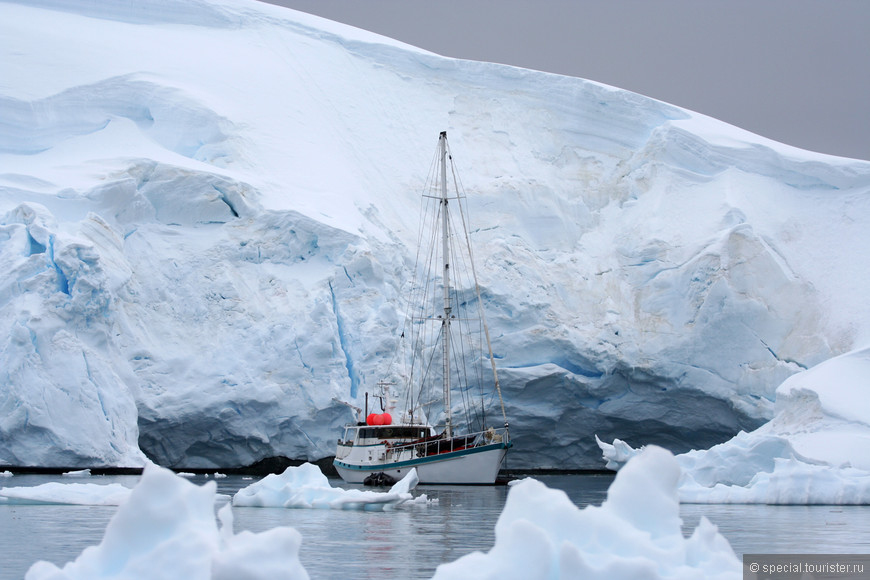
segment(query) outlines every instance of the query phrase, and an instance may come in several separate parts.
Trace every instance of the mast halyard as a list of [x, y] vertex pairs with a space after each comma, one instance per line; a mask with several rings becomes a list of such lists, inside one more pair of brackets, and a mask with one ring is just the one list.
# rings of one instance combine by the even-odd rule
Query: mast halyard
[[443, 287], [444, 313], [442, 323], [443, 372], [444, 405], [446, 414], [445, 433], [447, 438], [452, 438], [452, 418], [450, 388], [450, 320], [451, 310], [450, 299], [449, 226], [447, 188], [447, 131], [442, 131], [439, 138], [440, 147], [441, 193], [442, 233], [443, 281]]

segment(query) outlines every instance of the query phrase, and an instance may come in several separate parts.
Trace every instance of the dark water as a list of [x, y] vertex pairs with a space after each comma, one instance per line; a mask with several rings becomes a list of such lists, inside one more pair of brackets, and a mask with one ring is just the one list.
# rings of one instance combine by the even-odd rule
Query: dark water
[[[438, 503], [427, 506], [408, 506], [389, 512], [252, 508], [234, 508], [235, 532], [245, 529], [257, 532], [280, 526], [293, 526], [304, 536], [300, 557], [311, 578], [429, 579], [439, 563], [452, 561], [474, 550], [488, 551], [494, 541], [494, 527], [506, 499], [508, 487], [419, 486], [415, 493], [438, 499]], [[828, 506], [683, 505], [680, 512], [688, 535], [703, 515], [716, 524], [738, 553], [870, 553], [870, 506], [832, 507]], [[49, 506], [0, 506], [0, 580], [21, 579], [32, 563], [42, 558], [60, 566], [78, 556], [84, 548], [100, 543], [106, 525], [117, 507], [55, 505]], [[564, 490], [577, 506], [598, 505], [604, 500], [613, 476], [542, 476], [538, 478], [550, 487]], [[36, 485], [50, 481], [101, 483], [119, 482], [132, 487], [138, 477], [95, 477], [75, 480], [48, 476], [16, 476], [0, 480], [0, 486]], [[237, 476], [217, 480], [219, 493], [230, 495], [253, 482]], [[199, 475], [191, 481], [202, 484], [207, 479]], [[344, 485], [336, 479], [333, 486]]]

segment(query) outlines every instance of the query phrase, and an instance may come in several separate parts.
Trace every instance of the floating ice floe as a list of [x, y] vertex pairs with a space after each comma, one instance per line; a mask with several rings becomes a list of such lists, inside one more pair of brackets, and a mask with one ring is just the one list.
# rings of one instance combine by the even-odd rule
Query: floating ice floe
[[[417, 486], [418, 480], [416, 470], [412, 469], [405, 477], [394, 485], [386, 492], [356, 489], [345, 489], [331, 487], [328, 480], [316, 465], [306, 463], [297, 467], [289, 467], [281, 474], [271, 474], [236, 493], [232, 500], [234, 506], [255, 507], [313, 508], [375, 511], [392, 509], [401, 504], [413, 500], [410, 490]], [[425, 496], [420, 496], [417, 500], [425, 501]]]
[[[495, 528], [495, 545], [487, 554], [476, 552], [439, 567], [433, 577], [437, 580], [581, 577], [585, 579], [691, 579], [738, 580], [742, 567], [726, 539], [703, 516], [691, 537], [682, 536], [677, 490], [680, 469], [671, 452], [652, 445], [630, 460], [611, 485], [606, 501], [599, 507], [577, 508], [562, 491], [550, 489], [532, 478], [515, 483]], [[232, 503], [221, 508], [215, 521], [216, 482], [210, 480], [200, 487], [163, 468], [148, 464], [141, 479], [109, 523], [101, 544], [87, 548], [74, 560], [61, 568], [43, 560], [32, 565], [24, 580], [150, 580], [154, 578], [178, 578], [226, 580], [308, 579], [308, 574], [298, 559], [302, 536], [290, 527], [278, 527], [261, 533], [233, 532]], [[328, 501], [320, 478], [314, 477], [316, 467], [308, 464], [271, 478], [272, 483], [295, 481], [308, 490], [311, 506], [342, 507], [355, 502]], [[413, 472], [382, 496], [406, 496], [416, 480]], [[289, 494], [278, 484], [241, 497], [282, 498]], [[365, 497], [377, 492], [361, 492]]]
[[550, 489], [534, 479], [521, 480], [511, 488], [503, 511], [495, 527], [495, 546], [487, 553], [475, 552], [438, 567], [433, 580], [537, 578], [580, 578], [595, 580], [688, 578], [734, 580], [741, 577], [742, 567], [729, 543], [704, 516], [689, 539], [682, 535], [677, 488], [681, 470], [672, 453], [652, 445], [635, 456], [617, 475], [608, 492], [607, 499], [600, 507], [577, 508], [562, 491]]
[[[784, 381], [776, 391], [775, 416], [771, 421], [751, 433], [741, 432], [729, 441], [705, 450], [695, 450], [676, 456], [683, 471], [680, 486], [680, 501], [693, 503], [834, 504], [870, 504], [870, 348], [864, 348], [831, 359]], [[639, 452], [617, 438], [611, 445], [597, 440], [609, 468], [617, 469]]]
[[92, 474], [90, 469], [83, 469], [79, 470], [76, 470], [65, 472], [61, 475], [64, 477], [90, 477]]
[[61, 504], [118, 506], [122, 504], [130, 495], [131, 489], [120, 484], [66, 483], [52, 482], [30, 487], [6, 487], [0, 488], [0, 504]]
[[277, 527], [261, 533], [243, 532], [234, 535], [232, 528], [232, 508], [227, 504], [219, 511], [220, 529], [215, 519], [214, 510], [216, 485], [212, 480], [198, 487], [166, 469], [153, 465], [146, 465], [142, 478], [108, 524], [103, 540], [99, 545], [86, 548], [77, 559], [60, 568], [46, 561], [36, 562], [27, 573], [24, 580], [75, 580], [179, 578], [222, 580], [272, 580], [276, 578], [308, 579], [308, 575], [298, 558], [301, 535], [290, 527]]

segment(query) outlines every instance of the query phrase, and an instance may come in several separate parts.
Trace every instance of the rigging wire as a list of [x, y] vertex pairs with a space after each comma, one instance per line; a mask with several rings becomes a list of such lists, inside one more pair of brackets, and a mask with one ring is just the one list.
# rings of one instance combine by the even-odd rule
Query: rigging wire
[[[449, 213], [448, 256], [443, 258], [449, 266], [453, 283], [449, 289], [450, 321], [435, 315], [439, 310], [439, 282], [443, 277], [440, 266], [436, 266], [442, 245], [439, 241], [443, 207], [440, 189], [440, 142], [433, 156], [421, 196], [417, 243], [411, 287], [407, 295], [406, 312], [401, 331], [402, 360], [407, 361], [404, 350], [407, 344], [410, 348], [410, 365], [405, 364], [404, 381], [404, 397], [410, 420], [418, 407], [429, 417], [433, 403], [441, 397], [436, 395], [439, 365], [436, 364], [443, 337], [441, 326], [450, 334], [452, 373], [457, 378], [455, 385], [469, 432], [483, 430], [485, 426], [485, 411], [497, 394], [506, 426], [507, 421], [489, 335], [484, 318], [481, 293], [475, 269], [466, 216], [467, 195], [458, 177], [449, 145], [447, 152], [455, 197], [459, 211]], [[483, 376], [485, 363], [481, 336], [484, 336], [496, 388], [486, 402]], [[475, 415], [481, 421], [479, 429], [471, 429]], [[476, 316], [467, 316], [475, 302], [478, 308]], [[473, 359], [470, 370], [461, 362]], [[472, 327], [472, 319], [477, 320], [477, 328]]]
[[[470, 241], [468, 228], [462, 203], [459, 203], [460, 214], [463, 224], [463, 230], [465, 234], [470, 260], [471, 271], [474, 279], [474, 286], [478, 301], [479, 309], [479, 313], [481, 318], [494, 380], [494, 384], [498, 397], [504, 422], [506, 428], [508, 425], [506, 412], [499, 381], [488, 326], [485, 321], [485, 313], [483, 307], [481, 293], [474, 263], [472, 247]], [[454, 165], [452, 159], [452, 155], [448, 152], [451, 162], [451, 171], [453, 175], [457, 198], [459, 198], [459, 190], [460, 182], [456, 175]]]
[[[407, 294], [407, 301], [405, 310], [406, 316], [403, 322], [402, 338], [406, 336], [406, 332], [412, 330], [414, 322], [414, 304], [425, 304], [420, 301], [421, 293], [427, 292], [419, 286], [419, 276], [421, 256], [424, 248], [431, 245], [422, 243], [425, 232], [425, 228], [427, 208], [427, 188], [431, 188], [436, 178], [439, 161], [437, 148], [431, 160], [426, 179], [424, 183], [423, 195], [420, 196], [420, 204], [418, 220], [417, 239], [415, 260], [410, 290]], [[414, 399], [414, 379], [415, 369], [414, 364], [418, 358], [413, 355], [417, 347], [416, 341], [412, 340], [411, 348], [412, 354], [411, 367], [406, 371], [405, 382], [405, 398], [411, 417], [415, 408]], [[412, 338], [418, 334], [412, 333]], [[411, 328], [407, 327], [411, 323]]]

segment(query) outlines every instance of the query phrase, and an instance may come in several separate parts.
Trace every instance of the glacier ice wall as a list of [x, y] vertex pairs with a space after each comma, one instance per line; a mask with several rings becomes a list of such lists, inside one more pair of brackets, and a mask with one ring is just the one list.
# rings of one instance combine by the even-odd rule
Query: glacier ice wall
[[[864, 347], [838, 356], [788, 378], [776, 390], [775, 417], [752, 432], [741, 431], [731, 439], [708, 449], [694, 450], [675, 456], [683, 471], [679, 487], [680, 500], [685, 503], [748, 503], [826, 505], [866, 505], [870, 499], [870, 409], [867, 396], [870, 371], [870, 348]], [[617, 470], [640, 451], [617, 439], [611, 444], [597, 440], [609, 469]]]
[[413, 260], [419, 195], [438, 131], [446, 129], [470, 199], [473, 239], [515, 444], [508, 462], [511, 467], [600, 467], [594, 434], [683, 451], [720, 442], [771, 418], [775, 388], [787, 377], [866, 340], [870, 326], [867, 286], [870, 164], [798, 151], [686, 110], [594, 82], [497, 65], [448, 59], [361, 31], [281, 8], [250, 2], [150, 0], [143, 2], [0, 3], [5, 72], [0, 79], [0, 337], [0, 465], [142, 465], [142, 452], [163, 465], [197, 467], [242, 466], [273, 455], [312, 460], [329, 455], [350, 411], [333, 397], [360, 405], [393, 356], [401, 325], [406, 274]]

